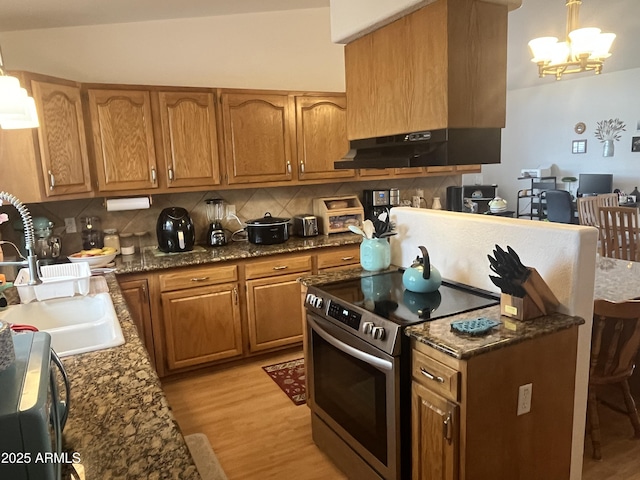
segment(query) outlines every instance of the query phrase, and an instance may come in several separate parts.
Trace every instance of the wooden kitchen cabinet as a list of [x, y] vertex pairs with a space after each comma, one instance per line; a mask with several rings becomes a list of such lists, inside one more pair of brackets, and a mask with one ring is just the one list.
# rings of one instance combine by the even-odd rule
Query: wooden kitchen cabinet
[[0, 181], [0, 189], [11, 192], [24, 202], [35, 202], [92, 196], [91, 178], [79, 84], [61, 79], [23, 72], [16, 73], [24, 87], [28, 89], [35, 100], [40, 125], [38, 129], [0, 130], [0, 161], [3, 166], [3, 177]]
[[171, 92], [157, 92], [157, 103], [160, 119], [160, 134], [162, 138], [162, 174], [166, 180], [167, 189], [179, 187], [212, 187], [220, 184], [220, 163], [218, 151], [218, 142], [215, 95], [210, 92]]
[[151, 359], [152, 364], [155, 368], [155, 353], [152, 328], [151, 319], [151, 308], [150, 303], [149, 288], [147, 279], [119, 279], [119, 285], [133, 321], [136, 326], [140, 338], [143, 342]]
[[331, 249], [324, 251], [318, 252], [317, 257], [317, 269], [319, 273], [324, 273], [359, 267], [360, 260], [360, 244]]
[[150, 95], [149, 91], [139, 90], [125, 90], [89, 89], [87, 93], [89, 106], [94, 160], [95, 160], [99, 191], [116, 191], [156, 189], [158, 185], [156, 159], [153, 132]]
[[507, 6], [474, 0], [437, 0], [387, 25], [357, 39], [345, 46], [346, 93], [348, 101], [347, 120], [348, 136], [350, 140], [445, 128], [503, 128], [505, 123], [506, 98]]
[[164, 357], [169, 370], [174, 370], [203, 364], [242, 355], [241, 317], [237, 268], [234, 264], [217, 267], [209, 267], [185, 270], [159, 275], [160, 296], [165, 347]]
[[245, 266], [249, 344], [250, 353], [294, 344], [302, 342], [302, 335], [304, 310], [300, 300], [300, 285], [298, 281], [299, 276], [312, 273], [312, 259], [310, 255], [303, 255], [292, 257], [284, 256], [280, 258], [251, 263]]
[[458, 421], [459, 409], [458, 405], [436, 394], [415, 380], [412, 386], [412, 423], [415, 427], [412, 432], [412, 473], [411, 478], [417, 480], [458, 480], [458, 442], [459, 428]]
[[[412, 364], [412, 480], [454, 480], [496, 478], [505, 479], [538, 480], [544, 478], [569, 478], [573, 429], [573, 410], [578, 328], [574, 326], [569, 328], [533, 338], [498, 349], [488, 351], [460, 360], [418, 341], [413, 341]], [[532, 384], [531, 411], [517, 416], [519, 386]]]
[[288, 94], [268, 93], [235, 93], [222, 91], [221, 96], [222, 110], [224, 154], [226, 165], [226, 180], [228, 184], [262, 183], [292, 180], [293, 147], [295, 142], [293, 101]]
[[303, 181], [307, 180], [337, 178], [355, 178], [355, 170], [334, 170], [334, 162], [343, 158], [349, 150], [346, 127], [346, 98], [343, 94], [333, 96], [295, 96], [296, 112], [296, 124], [298, 179]]

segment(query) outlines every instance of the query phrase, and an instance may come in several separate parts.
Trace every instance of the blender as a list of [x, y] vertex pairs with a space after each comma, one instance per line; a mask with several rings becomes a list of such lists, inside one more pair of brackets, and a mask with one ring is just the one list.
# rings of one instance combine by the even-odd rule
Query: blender
[[224, 201], [221, 199], [206, 199], [207, 208], [207, 216], [210, 223], [207, 235], [207, 241], [209, 246], [223, 246], [227, 244], [226, 236], [221, 223], [225, 215]]

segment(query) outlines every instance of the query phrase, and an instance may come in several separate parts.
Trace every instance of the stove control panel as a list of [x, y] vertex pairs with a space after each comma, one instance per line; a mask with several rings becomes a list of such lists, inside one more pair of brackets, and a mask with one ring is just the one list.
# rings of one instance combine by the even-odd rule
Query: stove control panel
[[307, 306], [316, 307], [314, 308], [321, 309], [324, 305], [324, 301], [322, 298], [311, 293], [307, 293], [305, 300]]
[[378, 340], [383, 340], [385, 336], [385, 330], [383, 327], [377, 326], [371, 321], [366, 321], [362, 323], [362, 333], [366, 335], [370, 335], [373, 339]]
[[329, 316], [350, 327], [356, 330], [360, 330], [360, 324], [362, 316], [360, 313], [351, 310], [343, 306], [336, 302], [330, 302], [327, 312], [328, 316]]

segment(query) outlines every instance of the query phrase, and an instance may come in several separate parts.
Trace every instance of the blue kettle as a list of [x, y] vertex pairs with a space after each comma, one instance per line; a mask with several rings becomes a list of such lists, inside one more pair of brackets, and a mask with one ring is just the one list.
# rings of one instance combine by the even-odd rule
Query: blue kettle
[[404, 287], [411, 292], [426, 293], [435, 292], [440, 286], [442, 282], [442, 278], [440, 272], [430, 264], [429, 255], [425, 246], [419, 246], [422, 256], [418, 256], [412, 265], [404, 271], [402, 279]]

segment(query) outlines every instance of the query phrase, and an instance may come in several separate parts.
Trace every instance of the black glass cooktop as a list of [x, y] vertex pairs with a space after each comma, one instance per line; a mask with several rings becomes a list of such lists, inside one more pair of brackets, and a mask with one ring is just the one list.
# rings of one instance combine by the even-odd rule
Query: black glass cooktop
[[406, 290], [403, 285], [402, 278], [403, 271], [393, 271], [355, 279], [334, 282], [316, 286], [320, 290], [333, 296], [336, 301], [343, 303], [345, 307], [356, 306], [374, 314], [388, 319], [404, 326], [444, 317], [494, 305], [499, 304], [499, 298], [493, 294], [457, 284], [444, 281], [438, 290], [432, 293], [417, 293]]

